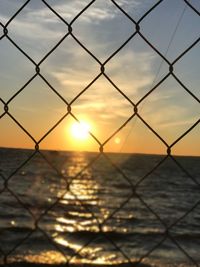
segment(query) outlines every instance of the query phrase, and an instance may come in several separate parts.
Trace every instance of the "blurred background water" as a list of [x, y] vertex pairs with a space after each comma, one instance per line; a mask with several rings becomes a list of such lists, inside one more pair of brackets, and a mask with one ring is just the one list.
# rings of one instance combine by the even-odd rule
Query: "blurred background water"
[[67, 262], [71, 264], [116, 265], [139, 261], [151, 265], [193, 265], [193, 260], [200, 263], [200, 209], [198, 203], [200, 198], [198, 182], [200, 182], [200, 171], [199, 167], [200, 157], [176, 157], [177, 162], [183, 166], [191, 175], [194, 179], [190, 178], [171, 158], [166, 158], [161, 165], [151, 173], [152, 169], [165, 158], [160, 155], [125, 154], [112, 154], [100, 155], [93, 153], [42, 151], [42, 155], [31, 150], [1, 149], [0, 154], [0, 254], [1, 264], [7, 254], [7, 262], [31, 262], [37, 264], [45, 263], [52, 264], [62, 264]]

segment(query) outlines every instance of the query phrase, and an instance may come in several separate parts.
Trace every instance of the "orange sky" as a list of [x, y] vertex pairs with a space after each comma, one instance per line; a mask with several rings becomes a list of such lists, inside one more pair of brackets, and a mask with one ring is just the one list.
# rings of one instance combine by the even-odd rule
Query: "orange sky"
[[[199, 120], [200, 96], [199, 90], [200, 48], [198, 41], [181, 59], [176, 60], [199, 37], [199, 16], [181, 1], [164, 1], [140, 23], [141, 32], [174, 67], [173, 76], [169, 72], [169, 64], [157, 53], [137, 34], [119, 51], [115, 54], [118, 49], [135, 31], [132, 22], [110, 2], [96, 2], [91, 6], [72, 24], [74, 37], [69, 35], [61, 43], [46, 59], [45, 55], [57, 44], [66, 33], [66, 25], [42, 3], [31, 1], [7, 26], [10, 38], [30, 57], [32, 61], [24, 55], [4, 36], [0, 39], [0, 73], [1, 85], [0, 108], [2, 116], [0, 120], [0, 146], [11, 147], [34, 148], [37, 141], [42, 149], [99, 151], [100, 144], [104, 144], [104, 151], [131, 153], [149, 153], [166, 154], [167, 146], [172, 146], [172, 154], [191, 155], [200, 155], [199, 124], [177, 143], [175, 142]], [[74, 17], [83, 7], [83, 2], [77, 0], [68, 2], [61, 1], [53, 6], [66, 21], [72, 21]], [[97, 140], [91, 136], [83, 140], [77, 139], [70, 131], [75, 120], [71, 114], [67, 114], [67, 103], [71, 103], [72, 113], [78, 120], [85, 121], [90, 125], [90, 130]], [[137, 21], [152, 5], [151, 1], [145, 1], [128, 3], [119, 1], [124, 9]], [[0, 20], [3, 26], [8, 22], [10, 17], [20, 8], [20, 2], [16, 2], [11, 5], [5, 1], [0, 3]], [[134, 118], [124, 127], [110, 139], [112, 135], [134, 115], [134, 104], [138, 104], [138, 113], [141, 118]], [[93, 57], [79, 45], [75, 38], [85, 45], [95, 57]], [[35, 64], [40, 64], [40, 75], [35, 76]], [[162, 142], [145, 124], [149, 125], [164, 140]], [[142, 99], [156, 84], [160, 85], [142, 101]], [[45, 135], [65, 116], [63, 120], [49, 135]], [[4, 114], [4, 103], [8, 103], [9, 114]], [[101, 63], [105, 68], [105, 76], [101, 71]], [[20, 129], [17, 123], [21, 124], [25, 130]], [[169, 11], [171, 16], [170, 22], [168, 18]], [[187, 92], [186, 87], [191, 93]], [[182, 82], [183, 86], [178, 81]]]
[[[148, 153], [165, 154], [167, 149], [165, 145], [148, 129], [138, 120], [133, 120], [130, 124], [130, 126], [126, 126], [109, 141], [104, 146], [104, 152], [140, 153]], [[39, 145], [41, 149], [66, 150], [99, 151], [99, 144], [93, 137], [88, 134], [88, 136], [82, 139], [76, 137], [72, 132], [72, 126], [75, 122], [73, 118], [68, 117], [62, 121], [60, 125], [45, 138], [41, 142]], [[13, 122], [5, 116], [5, 117], [1, 119], [1, 122], [4, 127], [2, 128], [1, 137], [2, 146], [22, 148], [33, 148], [34, 150], [35, 145], [32, 139], [28, 136]], [[172, 148], [172, 154], [187, 155], [199, 155], [199, 143], [195, 143], [194, 140], [197, 140], [199, 133], [199, 126], [192, 133], [185, 137], [175, 145]], [[105, 125], [100, 128], [97, 122], [91, 122], [87, 121], [91, 127], [91, 133], [93, 133], [102, 144], [110, 137], [110, 131]], [[9, 125], [9, 131], [7, 130]]]

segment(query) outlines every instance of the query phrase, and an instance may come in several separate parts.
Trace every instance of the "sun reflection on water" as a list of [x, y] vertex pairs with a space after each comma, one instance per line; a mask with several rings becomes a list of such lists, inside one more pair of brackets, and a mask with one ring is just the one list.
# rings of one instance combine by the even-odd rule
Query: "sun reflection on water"
[[74, 166], [67, 167], [63, 172], [65, 172], [66, 176], [71, 177], [71, 181], [69, 189], [64, 195], [61, 191], [58, 196], [62, 195], [60, 201], [60, 205], [62, 205], [62, 212], [61, 216], [57, 216], [54, 228], [55, 232], [52, 236], [55, 242], [60, 246], [73, 252], [71, 255], [67, 255], [67, 259], [74, 263], [80, 262], [102, 264], [111, 260], [111, 258], [114, 260], [116, 256], [115, 254], [104, 253], [104, 249], [101, 244], [97, 242], [92, 244], [87, 241], [98, 239], [98, 235], [102, 230], [106, 232], [106, 231], [110, 230], [105, 227], [100, 229], [99, 224], [100, 223], [109, 216], [109, 210], [102, 206], [99, 197], [99, 185], [94, 175], [94, 171], [90, 168], [85, 168], [87, 164], [87, 159], [84, 154], [80, 154]]

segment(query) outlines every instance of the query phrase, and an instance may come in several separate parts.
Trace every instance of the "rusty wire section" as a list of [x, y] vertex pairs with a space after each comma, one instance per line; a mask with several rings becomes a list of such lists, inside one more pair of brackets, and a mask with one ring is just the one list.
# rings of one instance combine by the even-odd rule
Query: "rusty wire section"
[[[133, 198], [137, 198], [148, 210], [149, 212], [153, 214], [164, 228], [163, 237], [160, 242], [155, 245], [147, 254], [140, 258], [135, 266], [139, 264], [163, 243], [168, 237], [174, 244], [187, 257], [191, 264], [198, 266], [198, 264], [179, 243], [169, 231], [190, 213], [199, 205], [200, 200], [189, 210], [185, 211], [182, 217], [177, 219], [172, 225], [168, 226], [165, 222], [148, 204], [140, 195], [137, 190], [141, 183], [149, 177], [160, 166], [170, 157], [177, 166], [185, 175], [191, 179], [198, 188], [200, 187], [199, 183], [181, 163], [176, 160], [171, 153], [172, 148], [200, 123], [200, 118], [186, 131], [172, 143], [168, 144], [145, 120], [140, 114], [140, 108], [143, 103], [153, 91], [158, 90], [161, 84], [171, 76], [179, 83], [183, 90], [189, 94], [196, 101], [200, 104], [199, 98], [190, 91], [176, 75], [174, 68], [175, 64], [181, 59], [194, 47], [199, 43], [200, 39], [199, 37], [183, 52], [172, 62], [164, 55], [148, 40], [140, 29], [140, 23], [155, 9], [164, 1], [162, 0], [159, 1], [153, 6], [137, 21], [128, 14], [114, 0], [110, 0], [115, 6], [133, 25], [133, 32], [127, 40], [103, 62], [102, 62], [85, 46], [73, 32], [73, 26], [83, 13], [95, 3], [95, 0], [92, 1], [86, 6], [69, 22], [64, 19], [59, 13], [57, 13], [47, 1], [41, 0], [54, 15], [66, 25], [66, 33], [48, 53], [38, 62], [37, 62], [18, 45], [9, 35], [9, 25], [15, 22], [16, 17], [28, 4], [31, 0], [27, 0], [21, 7], [5, 24], [0, 23], [0, 28], [4, 31], [0, 37], [0, 41], [6, 39], [21, 53], [29, 60], [35, 70], [34, 74], [25, 85], [6, 102], [1, 97], [0, 100], [4, 107], [4, 112], [0, 118], [7, 116], [35, 143], [35, 149], [29, 157], [21, 164], [7, 177], [2, 174], [0, 174], [4, 182], [4, 186], [0, 193], [8, 191], [15, 199], [29, 214], [33, 218], [34, 224], [34, 229], [22, 240], [13, 247], [12, 251], [5, 253], [1, 248], [0, 252], [3, 256], [3, 264], [7, 265], [9, 261], [9, 256], [28, 239], [36, 230], [42, 232], [53, 246], [58, 251], [65, 257], [63, 253], [59, 248], [39, 225], [42, 218], [57, 205], [64, 195], [68, 190], [82, 205], [82, 201], [70, 190], [71, 181], [66, 180], [62, 173], [51, 162], [40, 149], [40, 143], [67, 117], [71, 117], [79, 122], [79, 118], [73, 114], [73, 103], [82, 95], [102, 76], [120, 93], [122, 98], [124, 98], [132, 105], [133, 113], [109, 138], [102, 142], [90, 132], [91, 136], [99, 146], [99, 154], [80, 171], [77, 175], [78, 176], [97, 161], [100, 156], [103, 156], [126, 181], [130, 186], [132, 193], [123, 204], [107, 218], [103, 221], [99, 221], [90, 209], [89, 211], [97, 222], [99, 229], [99, 234], [104, 236], [113, 246], [116, 250], [120, 252], [126, 260], [126, 262], [132, 266], [132, 262], [129, 256], [102, 230], [105, 223], [111, 217]], [[169, 70], [167, 74], [151, 88], [148, 91], [136, 104], [114, 83], [106, 72], [106, 64], [125, 47], [135, 36], [140, 36], [143, 40], [168, 66]], [[166, 154], [158, 164], [141, 178], [135, 185], [131, 180], [116, 163], [111, 160], [104, 151], [105, 145], [119, 132], [128, 124], [136, 117], [163, 143], [166, 148]], [[42, 64], [60, 45], [69, 36], [89, 55], [94, 59], [99, 66], [99, 74], [69, 103], [51, 84], [45, 77], [40, 70]], [[40, 140], [36, 140], [16, 118], [9, 110], [9, 104], [14, 100], [17, 95], [22, 94], [25, 89], [37, 76], [45, 82], [48, 87], [66, 106], [66, 113]], [[9, 187], [9, 183], [14, 175], [34, 158], [38, 154], [46, 161], [50, 168], [54, 170], [59, 176], [65, 180], [65, 185], [66, 191], [38, 217], [27, 207], [16, 193]], [[200, 14], [189, 1], [184, 0], [186, 6], [199, 16]], [[93, 241], [92, 237], [77, 253], [89, 245]], [[65, 259], [68, 265], [73, 258], [69, 259]]]

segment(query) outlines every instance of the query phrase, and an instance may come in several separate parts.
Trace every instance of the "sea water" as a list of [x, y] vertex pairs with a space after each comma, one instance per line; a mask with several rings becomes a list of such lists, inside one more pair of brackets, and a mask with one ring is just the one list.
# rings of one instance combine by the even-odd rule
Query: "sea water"
[[36, 152], [32, 150], [12, 149], [1, 148], [0, 153], [0, 263], [15, 266], [31, 263], [39, 266], [43, 264], [73, 266], [138, 266], [142, 265], [159, 266], [196, 266], [200, 261], [200, 192], [200, 157], [175, 157], [175, 159], [161, 155], [123, 154], [104, 154], [81, 152], [66, 152], [46, 151]]

